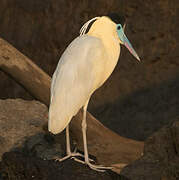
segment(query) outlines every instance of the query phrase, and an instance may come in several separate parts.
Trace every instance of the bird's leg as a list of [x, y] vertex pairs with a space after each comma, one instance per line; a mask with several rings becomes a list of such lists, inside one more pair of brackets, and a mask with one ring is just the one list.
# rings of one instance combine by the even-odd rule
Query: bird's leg
[[70, 155], [71, 153], [70, 141], [69, 130], [69, 125], [67, 125], [66, 130], [66, 149], [67, 155]]
[[[60, 162], [65, 160], [69, 158], [72, 158], [77, 161], [81, 161], [79, 160], [74, 156], [84, 157], [84, 155], [77, 152], [76, 153], [76, 149], [74, 152], [71, 152], [70, 140], [69, 131], [69, 124], [66, 128], [66, 151], [67, 155], [65, 157], [61, 158], [56, 158], [57, 161], [61, 161]], [[93, 161], [91, 158], [90, 161]]]
[[70, 143], [69, 130], [69, 125], [67, 125], [66, 130], [66, 149], [67, 155], [65, 157], [61, 158], [57, 158], [56, 160], [60, 161], [60, 162], [65, 160], [71, 157], [71, 150]]
[[88, 154], [87, 143], [86, 130], [87, 126], [86, 119], [86, 114], [88, 102], [87, 102], [83, 109], [83, 114], [82, 127], [83, 139], [84, 147], [85, 163], [92, 169], [97, 171], [104, 172], [106, 168], [107, 169], [112, 169], [112, 167], [107, 167], [99, 165], [95, 165], [90, 163]]

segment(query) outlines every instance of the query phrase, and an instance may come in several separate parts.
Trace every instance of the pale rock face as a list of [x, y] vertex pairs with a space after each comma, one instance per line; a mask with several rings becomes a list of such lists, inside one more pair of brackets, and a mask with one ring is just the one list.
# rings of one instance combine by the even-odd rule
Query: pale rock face
[[[22, 151], [23, 148], [32, 153], [31, 150], [36, 151], [36, 155], [39, 157], [44, 158], [52, 157], [56, 153], [61, 151], [61, 148], [58, 142], [55, 146], [49, 145], [48, 146], [48, 142], [44, 139], [46, 132], [42, 127], [47, 124], [48, 112], [47, 107], [43, 104], [37, 101], [27, 101], [20, 99], [8, 99], [6, 100], [0, 100], [0, 147], [1, 145], [0, 152], [0, 160], [4, 152], [17, 150]], [[56, 150], [52, 148], [56, 146]], [[58, 154], [60, 158], [60, 153], [58, 153]]]

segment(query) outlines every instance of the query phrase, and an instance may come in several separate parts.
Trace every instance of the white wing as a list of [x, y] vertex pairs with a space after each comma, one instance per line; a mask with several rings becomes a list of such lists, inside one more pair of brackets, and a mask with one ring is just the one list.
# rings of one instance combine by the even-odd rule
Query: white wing
[[52, 79], [51, 90], [51, 102], [49, 110], [49, 131], [55, 134], [60, 132], [67, 126], [71, 119], [88, 100], [93, 92], [95, 91], [97, 87], [100, 82], [100, 76], [101, 72], [99, 67], [105, 52], [104, 47], [101, 41], [97, 38], [88, 35], [84, 35], [75, 39], [67, 48], [60, 59]]

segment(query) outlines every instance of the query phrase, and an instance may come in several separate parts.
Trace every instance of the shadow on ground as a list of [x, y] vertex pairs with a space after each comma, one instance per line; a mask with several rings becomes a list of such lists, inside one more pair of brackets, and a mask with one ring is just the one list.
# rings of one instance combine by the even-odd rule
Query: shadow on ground
[[92, 110], [92, 114], [98, 118], [102, 123], [122, 136], [138, 140], [144, 140], [148, 137], [153, 133], [162, 127], [173, 122], [179, 114], [179, 73], [175, 78], [161, 83], [153, 86], [136, 92], [124, 98], [118, 99], [114, 104], [108, 104], [104, 105]]

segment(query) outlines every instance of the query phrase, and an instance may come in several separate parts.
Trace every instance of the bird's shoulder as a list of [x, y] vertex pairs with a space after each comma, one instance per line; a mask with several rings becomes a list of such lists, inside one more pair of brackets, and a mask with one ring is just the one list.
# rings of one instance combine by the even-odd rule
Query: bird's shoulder
[[101, 44], [102, 42], [100, 38], [86, 34], [85, 34], [81, 36], [79, 36], [73, 40], [75, 41], [73, 42], [80, 42], [81, 44], [81, 42], [89, 44], [90, 43], [92, 43]]
[[82, 35], [84, 36], [80, 36], [74, 39], [65, 50], [60, 59], [56, 69], [56, 73], [58, 74], [58, 71], [64, 69], [65, 71], [69, 69], [70, 67], [75, 70], [75, 67], [84, 67], [81, 65], [85, 65], [89, 63], [89, 61], [91, 62], [98, 58], [103, 54], [105, 50], [104, 49], [103, 44], [99, 38], [87, 35]]
[[100, 39], [96, 37], [85, 34], [85, 35], [80, 36], [74, 39], [71, 43], [67, 48], [66, 50], [68, 51], [69, 50], [73, 50], [73, 49], [82, 51], [83, 50], [96, 49], [94, 50], [98, 49], [99, 50], [103, 48], [103, 44], [101, 40], [102, 39]]

